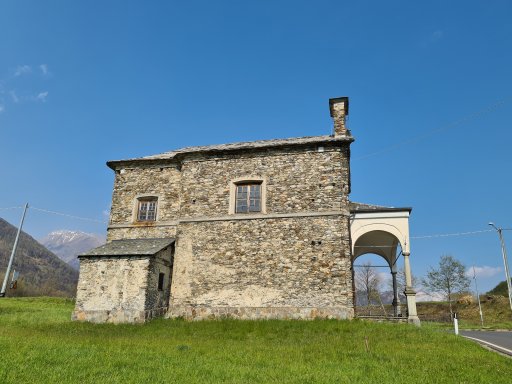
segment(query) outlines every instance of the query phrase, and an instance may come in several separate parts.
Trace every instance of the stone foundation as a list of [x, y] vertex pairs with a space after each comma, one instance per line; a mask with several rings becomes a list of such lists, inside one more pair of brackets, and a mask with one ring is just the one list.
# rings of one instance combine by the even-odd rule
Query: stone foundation
[[75, 310], [72, 314], [71, 319], [75, 321], [85, 321], [95, 323], [143, 323], [155, 317], [162, 317], [167, 312], [168, 308], [166, 306], [161, 308], [156, 308], [149, 310], [142, 311], [130, 310], [86, 310], [88, 311]]
[[258, 320], [281, 319], [307, 320], [320, 319], [352, 319], [354, 316], [353, 309], [345, 307], [335, 307], [337, 306], [319, 308], [309, 307], [218, 307], [196, 306], [173, 306], [169, 310], [166, 317], [171, 318], [183, 318], [187, 320], [207, 320], [229, 318], [243, 320]]

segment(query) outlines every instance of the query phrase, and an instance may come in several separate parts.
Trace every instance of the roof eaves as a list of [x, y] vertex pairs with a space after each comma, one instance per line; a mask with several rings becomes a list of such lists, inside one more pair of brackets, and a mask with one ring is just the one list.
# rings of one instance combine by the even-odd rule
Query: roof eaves
[[102, 257], [135, 256], [151, 256], [167, 248], [175, 242], [175, 238], [156, 238], [154, 239], [132, 239], [114, 240], [99, 247], [93, 249], [85, 253], [78, 255], [79, 258], [86, 257]]
[[122, 167], [136, 164], [142, 162], [149, 164], [157, 164], [160, 162], [178, 161], [186, 155], [200, 153], [217, 153], [232, 152], [246, 150], [260, 150], [279, 147], [302, 146], [314, 144], [323, 144], [343, 142], [353, 142], [354, 138], [350, 135], [344, 136], [339, 136], [327, 135], [325, 136], [316, 136], [282, 139], [276, 139], [247, 142], [233, 143], [193, 147], [188, 147], [155, 155], [138, 158], [108, 161], [107, 166], [114, 170], [118, 167]]

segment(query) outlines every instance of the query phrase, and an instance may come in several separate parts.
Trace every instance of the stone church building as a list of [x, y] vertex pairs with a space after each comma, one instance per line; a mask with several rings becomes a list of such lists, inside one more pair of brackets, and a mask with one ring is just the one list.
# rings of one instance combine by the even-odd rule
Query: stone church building
[[349, 104], [347, 96], [329, 100], [334, 126], [333, 135], [270, 140], [185, 148], [147, 157], [107, 162], [115, 174], [111, 211], [106, 244], [80, 256], [80, 275], [73, 319], [97, 322], [143, 322], [155, 316], [180, 317], [187, 319], [204, 319], [228, 317], [243, 319], [301, 319], [324, 318], [349, 319], [354, 317], [355, 290], [353, 268], [354, 259], [365, 253], [379, 254], [389, 263], [395, 289], [395, 315], [399, 314], [396, 280], [397, 260], [402, 257], [407, 279], [407, 315], [410, 322], [418, 322], [409, 263], [409, 208], [390, 208], [350, 202], [350, 145], [354, 140], [346, 125]]

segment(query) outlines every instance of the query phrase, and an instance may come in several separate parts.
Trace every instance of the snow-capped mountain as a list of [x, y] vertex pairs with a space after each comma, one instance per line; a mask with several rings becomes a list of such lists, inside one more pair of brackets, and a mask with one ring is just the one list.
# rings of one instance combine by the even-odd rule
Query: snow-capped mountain
[[79, 262], [77, 258], [77, 255], [88, 251], [105, 243], [105, 240], [103, 236], [96, 234], [92, 234], [79, 231], [58, 230], [50, 233], [43, 239], [39, 240], [41, 244], [54, 253], [62, 260], [67, 263], [75, 269], [79, 269]]

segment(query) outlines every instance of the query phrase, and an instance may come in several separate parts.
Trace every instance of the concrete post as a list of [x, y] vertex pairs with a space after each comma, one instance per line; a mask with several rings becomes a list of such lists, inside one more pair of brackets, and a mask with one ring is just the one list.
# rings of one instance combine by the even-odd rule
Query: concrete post
[[408, 321], [416, 325], [420, 325], [420, 321], [417, 315], [416, 302], [415, 298], [416, 294], [412, 286], [412, 277], [409, 258], [410, 254], [409, 252], [403, 252], [404, 260], [404, 265], [406, 281], [406, 288], [404, 292], [407, 300], [408, 317]]

